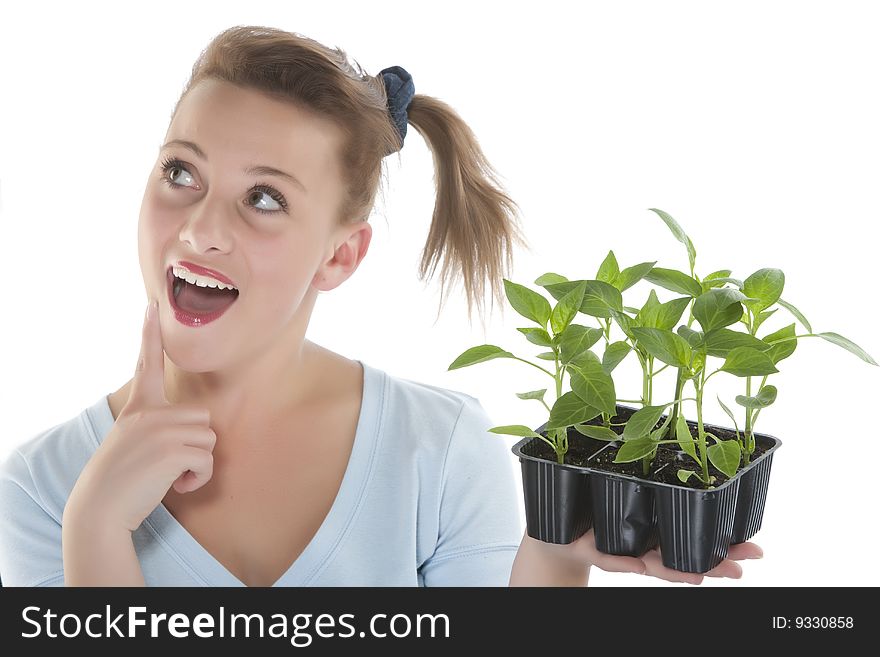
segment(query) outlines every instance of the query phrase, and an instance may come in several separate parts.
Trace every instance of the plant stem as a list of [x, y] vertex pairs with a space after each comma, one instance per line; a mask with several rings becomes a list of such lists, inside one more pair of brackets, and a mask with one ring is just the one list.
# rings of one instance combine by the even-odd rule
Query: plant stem
[[528, 364], [536, 368], [545, 373], [552, 378], [556, 379], [557, 376], [545, 369], [536, 364], [524, 359], [514, 356], [513, 357], [514, 359]]
[[[677, 401], [673, 407], [671, 421], [664, 438], [671, 438], [676, 430], [677, 418], [679, 413], [680, 401]], [[679, 400], [684, 386], [683, 368], [677, 368], [677, 374], [675, 394], [674, 399]]]
[[[568, 449], [567, 431], [567, 427], [554, 430], [554, 442], [558, 445], [556, 450], [558, 463], [563, 465], [565, 455]], [[562, 380], [564, 376], [564, 368], [560, 368], [559, 361], [559, 352], [558, 348], [553, 346], [555, 357], [554, 361], [556, 372], [554, 376], [557, 401], [561, 395], [562, 384]]]
[[652, 372], [649, 376], [652, 378], [670, 366], [669, 364], [665, 364], [664, 366], [659, 369]]
[[700, 450], [701, 465], [703, 482], [708, 485], [709, 481], [708, 463], [707, 458], [706, 435], [704, 429], [702, 415], [702, 410], [703, 388], [705, 384], [705, 366], [698, 378], [701, 379], [700, 385], [696, 385], [696, 378], [694, 382], [697, 389], [696, 398], [698, 425], [698, 443]]
[[[643, 406], [649, 406], [651, 403], [651, 376], [652, 358], [650, 355], [642, 362], [643, 374], [643, 389], [642, 393], [643, 401]], [[642, 467], [642, 474], [645, 478], [648, 476], [653, 458], [651, 452], [641, 459]]]
[[557, 455], [557, 461], [559, 464], [563, 464], [565, 455], [568, 449], [567, 438], [567, 428], [563, 428], [554, 430], [555, 440], [558, 446], [556, 451]]
[[[668, 428], [666, 437], [671, 437], [676, 429], [677, 420], [680, 413], [680, 402], [676, 402], [673, 408], [671, 420], [670, 424]], [[678, 368], [677, 373], [675, 396], [676, 401], [680, 398], [685, 380], [684, 375], [684, 368]], [[690, 328], [694, 320], [693, 309], [695, 299], [689, 303], [689, 316], [687, 328]]]
[[[749, 449], [748, 451], [749, 440], [748, 436], [751, 428], [752, 409], [746, 407], [745, 411], [746, 419], [743, 438], [743, 442], [741, 445], [741, 450], [744, 456], [746, 466], [749, 462]], [[746, 396], [751, 397], [751, 376], [747, 376]]]

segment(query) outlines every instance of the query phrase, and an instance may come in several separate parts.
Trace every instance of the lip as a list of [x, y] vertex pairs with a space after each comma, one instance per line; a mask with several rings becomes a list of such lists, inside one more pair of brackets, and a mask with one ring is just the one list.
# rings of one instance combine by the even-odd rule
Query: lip
[[199, 314], [184, 310], [177, 305], [173, 292], [175, 277], [173, 273], [172, 267], [168, 267], [166, 274], [166, 286], [168, 301], [176, 320], [182, 324], [189, 327], [200, 327], [212, 322], [222, 316], [237, 301], [238, 297], [230, 304], [223, 309], [210, 313]]
[[238, 289], [238, 286], [233, 281], [223, 274], [215, 270], [211, 269], [186, 261], [177, 261], [176, 266], [182, 267], [193, 273], [214, 278], [220, 282], [234, 287]]

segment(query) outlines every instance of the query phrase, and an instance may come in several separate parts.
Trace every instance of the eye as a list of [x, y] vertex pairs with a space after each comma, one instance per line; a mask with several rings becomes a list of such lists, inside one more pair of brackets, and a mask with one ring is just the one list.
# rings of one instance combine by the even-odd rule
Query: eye
[[[257, 184], [251, 188], [249, 196], [251, 198], [256, 197], [258, 200], [254, 203], [246, 203], [259, 212], [265, 214], [272, 214], [283, 211], [287, 211], [288, 205], [283, 195], [271, 186], [263, 184]], [[161, 180], [173, 189], [189, 186], [188, 184], [179, 184], [173, 180], [177, 171], [184, 172], [191, 181], [193, 177], [186, 168], [187, 165], [179, 159], [171, 157], [164, 160], [160, 167], [162, 173]], [[258, 198], [260, 194], [266, 195], [279, 205], [281, 209], [267, 210], [256, 206], [263, 201]]]

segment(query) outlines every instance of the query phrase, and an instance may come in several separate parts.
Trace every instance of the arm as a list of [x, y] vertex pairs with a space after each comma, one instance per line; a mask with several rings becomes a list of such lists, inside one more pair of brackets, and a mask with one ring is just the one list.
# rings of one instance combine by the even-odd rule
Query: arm
[[[433, 551], [418, 567], [425, 586], [507, 586], [523, 532], [519, 515], [519, 504], [510, 452], [505, 440], [487, 430], [494, 425], [476, 398], [467, 398], [461, 407], [449, 438], [438, 481], [431, 486], [439, 485], [439, 497], [431, 505], [431, 514], [422, 522], [421, 531], [430, 536], [437, 535]], [[434, 504], [437, 514], [434, 520]]]
[[63, 566], [66, 586], [120, 586], [143, 587], [145, 583], [129, 530], [111, 528], [96, 514], [77, 508], [75, 504], [68, 504], [65, 508], [62, 523], [62, 538]]
[[585, 562], [572, 561], [565, 552], [564, 547], [546, 543], [533, 538], [524, 533], [521, 544], [514, 561], [509, 586], [537, 586], [576, 587], [587, 586], [591, 565]]

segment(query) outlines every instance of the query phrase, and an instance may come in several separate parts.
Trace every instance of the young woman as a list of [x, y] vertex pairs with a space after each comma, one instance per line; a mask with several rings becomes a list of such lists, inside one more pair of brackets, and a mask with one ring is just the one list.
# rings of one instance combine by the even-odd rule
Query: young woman
[[[470, 309], [481, 300], [485, 281], [499, 300], [501, 272], [514, 240], [524, 244], [513, 217], [514, 203], [487, 178], [489, 168], [471, 131], [452, 109], [437, 99], [415, 94], [411, 76], [398, 66], [369, 77], [344, 54], [299, 35], [264, 27], [238, 26], [220, 33], [200, 56], [174, 111], [143, 197], [138, 230], [139, 258], [148, 300], [138, 364], [132, 379], [70, 420], [44, 432], [14, 450], [0, 472], [0, 576], [6, 585], [298, 586], [303, 585], [586, 585], [591, 564], [607, 570], [642, 572], [669, 580], [699, 582], [703, 577], [664, 569], [656, 549], [640, 559], [599, 554], [590, 532], [571, 545], [548, 545], [522, 534], [517, 494], [505, 443], [486, 431], [492, 424], [476, 397], [394, 377], [368, 364], [343, 357], [304, 338], [318, 293], [336, 288], [352, 276], [367, 253], [371, 237], [370, 214], [378, 188], [383, 157], [400, 150], [410, 122], [434, 151], [438, 195], [420, 274], [446, 253], [441, 278], [462, 275]], [[711, 575], [739, 577], [738, 559], [760, 556], [760, 548], [750, 543], [735, 546]]]

